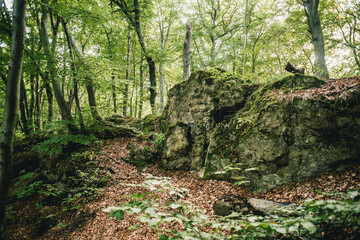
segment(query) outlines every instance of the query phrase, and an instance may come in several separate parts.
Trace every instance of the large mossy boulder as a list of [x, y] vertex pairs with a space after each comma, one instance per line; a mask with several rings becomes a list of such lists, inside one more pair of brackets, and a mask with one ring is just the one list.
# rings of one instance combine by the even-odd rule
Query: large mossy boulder
[[247, 99], [257, 87], [257, 85], [244, 84], [238, 85], [242, 81], [227, 75], [225, 71], [215, 69], [210, 71], [199, 71], [192, 74], [188, 80], [177, 85], [170, 90], [168, 95], [169, 101], [162, 116], [163, 121], [162, 128], [166, 136], [162, 158], [162, 162], [165, 168], [172, 169], [198, 169], [204, 166], [204, 162], [212, 133], [217, 124], [221, 122], [227, 117], [235, 113], [244, 106]]
[[[322, 86], [327, 83], [316, 78], [302, 75], [293, 75], [267, 85], [259, 87], [251, 84], [228, 85], [228, 79], [213, 76], [208, 72], [197, 72], [191, 76], [189, 80], [177, 86], [170, 91], [168, 107], [164, 113], [167, 125], [167, 131], [162, 159], [164, 166], [171, 169], [196, 169], [205, 168], [205, 178], [213, 178], [233, 180], [243, 176], [250, 182], [245, 187], [256, 192], [263, 192], [292, 181], [297, 181], [303, 178], [360, 164], [360, 81], [340, 91], [326, 92], [322, 93]], [[236, 165], [242, 167], [232, 171], [230, 165]]]

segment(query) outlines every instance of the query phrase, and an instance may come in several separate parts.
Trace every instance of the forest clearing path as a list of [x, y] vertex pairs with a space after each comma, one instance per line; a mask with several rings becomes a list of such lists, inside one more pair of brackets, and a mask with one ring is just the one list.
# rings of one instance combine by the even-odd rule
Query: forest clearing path
[[[359, 173], [359, 167], [340, 173], [326, 174], [315, 178], [311, 178], [298, 183], [292, 183], [274, 190], [268, 193], [255, 195], [239, 187], [234, 187], [230, 182], [200, 179], [194, 171], [172, 171], [164, 170], [159, 163], [152, 164], [141, 171], [121, 159], [128, 156], [129, 150], [125, 147], [129, 144], [141, 144], [136, 138], [118, 138], [116, 139], [106, 140], [101, 150], [102, 155], [97, 156], [98, 166], [104, 173], [111, 173], [111, 177], [103, 192], [94, 200], [82, 205], [78, 211], [64, 220], [65, 227], [51, 229], [39, 239], [147, 239], [158, 239], [160, 234], [165, 231], [152, 229], [145, 223], [139, 221], [136, 214], [125, 214], [121, 221], [109, 217], [109, 213], [102, 211], [108, 206], [117, 206], [121, 203], [128, 202], [130, 198], [126, 196], [138, 193], [148, 193], [145, 197], [164, 205], [168, 202], [183, 201], [199, 207], [208, 215], [213, 215], [212, 204], [225, 194], [232, 194], [247, 197], [256, 197], [285, 202], [289, 201], [298, 203], [311, 198], [321, 198], [314, 190], [327, 191], [345, 191], [351, 188], [360, 188]], [[142, 186], [133, 186], [145, 182], [147, 173], [159, 177], [168, 177], [167, 180], [174, 186], [178, 188], [185, 188], [189, 190], [183, 199], [176, 199], [166, 191], [153, 192]], [[182, 229], [177, 223], [168, 223], [161, 227], [165, 229]], [[138, 225], [135, 230], [128, 227]]]

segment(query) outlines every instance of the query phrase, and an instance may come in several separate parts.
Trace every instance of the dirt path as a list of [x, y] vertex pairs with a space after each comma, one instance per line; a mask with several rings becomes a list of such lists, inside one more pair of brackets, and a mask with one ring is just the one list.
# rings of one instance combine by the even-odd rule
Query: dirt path
[[[177, 188], [185, 188], [189, 190], [184, 198], [176, 199], [167, 192], [153, 192], [146, 197], [165, 205], [168, 202], [180, 201], [190, 203], [204, 210], [207, 215], [213, 215], [212, 204], [224, 194], [231, 194], [249, 197], [254, 195], [239, 187], [233, 187], [229, 182], [199, 179], [195, 172], [173, 171], [166, 171], [157, 163], [149, 166], [141, 172], [121, 159], [129, 155], [126, 147], [129, 142], [133, 144], [138, 143], [136, 139], [120, 138], [111, 140], [107, 140], [101, 150], [102, 154], [97, 157], [98, 167], [105, 173], [111, 173], [111, 177], [103, 192], [94, 200], [82, 205], [76, 213], [63, 220], [64, 226], [60, 228], [52, 228], [39, 239], [95, 239], [99, 240], [110, 239], [158, 239], [160, 234], [165, 231], [151, 229], [146, 224], [139, 221], [135, 215], [125, 214], [121, 221], [110, 217], [103, 210], [110, 206], [117, 206], [121, 203], [129, 202], [129, 195], [137, 193], [150, 193], [151, 191], [141, 186], [131, 186], [127, 184], [140, 184], [146, 180], [145, 176], [149, 174], [160, 177], [169, 177], [168, 181]], [[285, 201], [300, 202], [306, 199], [319, 197], [313, 189], [324, 191], [340, 190], [345, 191], [350, 188], [360, 188], [359, 167], [342, 173], [328, 174], [297, 183], [292, 183], [266, 194], [255, 196], [278, 201]], [[168, 223], [162, 228], [182, 228], [177, 224]], [[129, 226], [139, 225], [138, 229], [129, 230]], [[16, 237], [13, 239], [21, 239]]]
[[[155, 231], [137, 219], [135, 215], [131, 215], [125, 214], [124, 218], [120, 220], [108, 217], [108, 213], [103, 212], [103, 209], [110, 206], [117, 206], [121, 203], [129, 201], [128, 195], [139, 193], [150, 192], [150, 190], [140, 186], [127, 186], [127, 184], [139, 184], [145, 181], [145, 174], [150, 174], [160, 177], [170, 177], [169, 180], [173, 186], [180, 188], [185, 188], [189, 190], [185, 198], [180, 200], [189, 202], [203, 209], [209, 215], [213, 214], [212, 208], [212, 204], [225, 193], [229, 193], [237, 195], [249, 196], [251, 194], [240, 188], [233, 187], [230, 183], [221, 181], [206, 181], [198, 178], [195, 172], [173, 171], [164, 171], [159, 164], [153, 164], [149, 166], [142, 172], [138, 171], [135, 167], [123, 161], [122, 158], [127, 156], [128, 152], [126, 147], [129, 142], [137, 143], [135, 139], [129, 139], [120, 138], [106, 141], [102, 150], [102, 155], [97, 158], [98, 166], [102, 171], [112, 173], [108, 184], [101, 195], [95, 200], [83, 206], [73, 215], [63, 222], [68, 225], [60, 229], [56, 228], [51, 229], [39, 239], [159, 239], [159, 231]], [[146, 197], [163, 204], [176, 200], [167, 192], [157, 192], [152, 195]], [[139, 225], [140, 228], [133, 230], [128, 230], [129, 226]]]

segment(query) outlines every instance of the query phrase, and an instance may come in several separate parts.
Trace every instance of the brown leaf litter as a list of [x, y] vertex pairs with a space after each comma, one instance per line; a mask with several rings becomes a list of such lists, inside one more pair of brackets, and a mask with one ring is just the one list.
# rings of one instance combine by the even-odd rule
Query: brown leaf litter
[[[330, 173], [306, 179], [302, 181], [288, 184], [264, 194], [256, 195], [226, 181], [208, 180], [200, 179], [195, 171], [172, 171], [164, 170], [159, 163], [152, 164], [140, 171], [133, 166], [121, 160], [128, 155], [127, 143], [136, 144], [140, 142], [133, 138], [118, 138], [111, 140], [107, 140], [101, 150], [102, 154], [97, 157], [97, 164], [104, 174], [112, 173], [109, 182], [102, 192], [96, 199], [81, 205], [80, 209], [62, 218], [63, 227], [53, 227], [40, 237], [35, 237], [32, 231], [33, 225], [27, 220], [34, 210], [36, 199], [31, 200], [21, 203], [22, 211], [17, 211], [18, 221], [8, 227], [12, 239], [128, 239], [158, 239], [163, 230], [154, 230], [138, 220], [136, 215], [125, 214], [122, 220], [108, 217], [108, 213], [102, 212], [106, 207], [115, 206], [128, 201], [127, 196], [137, 193], [149, 193], [147, 197], [162, 204], [176, 200], [166, 192], [158, 192], [150, 194], [150, 190], [140, 186], [130, 186], [126, 184], [141, 184], [145, 179], [143, 173], [151, 174], [155, 176], [169, 177], [171, 184], [179, 188], [185, 188], [190, 190], [182, 201], [186, 201], [204, 210], [207, 215], [213, 215], [212, 204], [224, 195], [228, 194], [246, 197], [255, 197], [284, 202], [300, 203], [307, 199], [318, 199], [324, 197], [313, 190], [326, 192], [335, 191], [348, 191], [349, 189], [360, 188], [360, 182], [359, 167], [354, 168], [341, 172]], [[176, 229], [181, 229], [178, 223], [164, 224], [163, 228]], [[137, 229], [129, 229], [130, 226], [138, 225]]]

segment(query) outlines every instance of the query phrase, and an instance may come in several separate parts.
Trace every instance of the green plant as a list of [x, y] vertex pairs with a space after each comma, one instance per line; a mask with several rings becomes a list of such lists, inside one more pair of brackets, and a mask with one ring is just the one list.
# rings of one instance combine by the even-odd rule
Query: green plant
[[18, 187], [13, 190], [11, 194], [16, 196], [19, 199], [23, 199], [28, 197], [32, 195], [41, 189], [43, 185], [43, 181], [38, 181], [30, 182], [35, 179], [36, 179], [36, 175], [35, 172], [30, 172], [25, 174], [18, 177], [17, 180], [13, 186]]
[[154, 162], [154, 160], [158, 158], [158, 152], [154, 150], [154, 146], [150, 143], [143, 143], [145, 144], [137, 145], [133, 145], [129, 144], [126, 148], [130, 150], [129, 157], [123, 159], [127, 162], [133, 165], [138, 168], [143, 168], [147, 166], [150, 163]]
[[[182, 230], [168, 230], [169, 236], [166, 234], [161, 235], [158, 239], [318, 239], [336, 232], [343, 234], [346, 229], [352, 229], [350, 230], [360, 232], [360, 195], [358, 191], [351, 191], [346, 194], [342, 194], [343, 200], [325, 200], [310, 201], [306, 202], [304, 206], [299, 206], [295, 208], [278, 208], [282, 212], [287, 211], [288, 215], [281, 215], [275, 214], [268, 216], [244, 215], [235, 212], [226, 217], [210, 218], [201, 211], [195, 206], [181, 202], [168, 202], [165, 206], [146, 198], [149, 193], [139, 193], [129, 196], [132, 200], [117, 207], [108, 207], [102, 211], [108, 212], [110, 217], [123, 218], [125, 213], [132, 214], [139, 214], [138, 219], [153, 228], [158, 229], [161, 224], [172, 222], [176, 222], [183, 226]], [[178, 192], [183, 193], [184, 189], [179, 189], [171, 185], [167, 178], [161, 178], [147, 175], [147, 180], [140, 184], [130, 186], [141, 186], [146, 187], [152, 191], [159, 191]], [[136, 229], [136, 226], [132, 226], [131, 229]]]
[[5, 218], [9, 220], [13, 220], [15, 219], [14, 214], [16, 214], [16, 211], [14, 211], [12, 206], [8, 206], [6, 207]]
[[244, 184], [250, 182], [246, 180], [243, 180], [247, 178], [243, 176], [235, 176], [241, 173], [243, 171], [247, 172], [250, 171], [254, 171], [258, 169], [254, 168], [249, 168], [245, 169], [241, 168], [242, 164], [243, 163], [233, 163], [235, 164], [230, 164], [226, 166], [225, 166], [223, 171], [218, 171], [211, 174], [215, 175], [219, 175], [223, 176], [224, 175], [229, 174], [231, 179], [234, 181], [233, 184], [235, 186], [243, 185]]
[[94, 145], [95, 142], [96, 144], [97, 138], [93, 135], [88, 135], [90, 136], [84, 135], [50, 135], [49, 139], [46, 140], [36, 145], [31, 149], [41, 154], [47, 154], [49, 155], [58, 154], [76, 149], [76, 148], [84, 146], [90, 146]]

